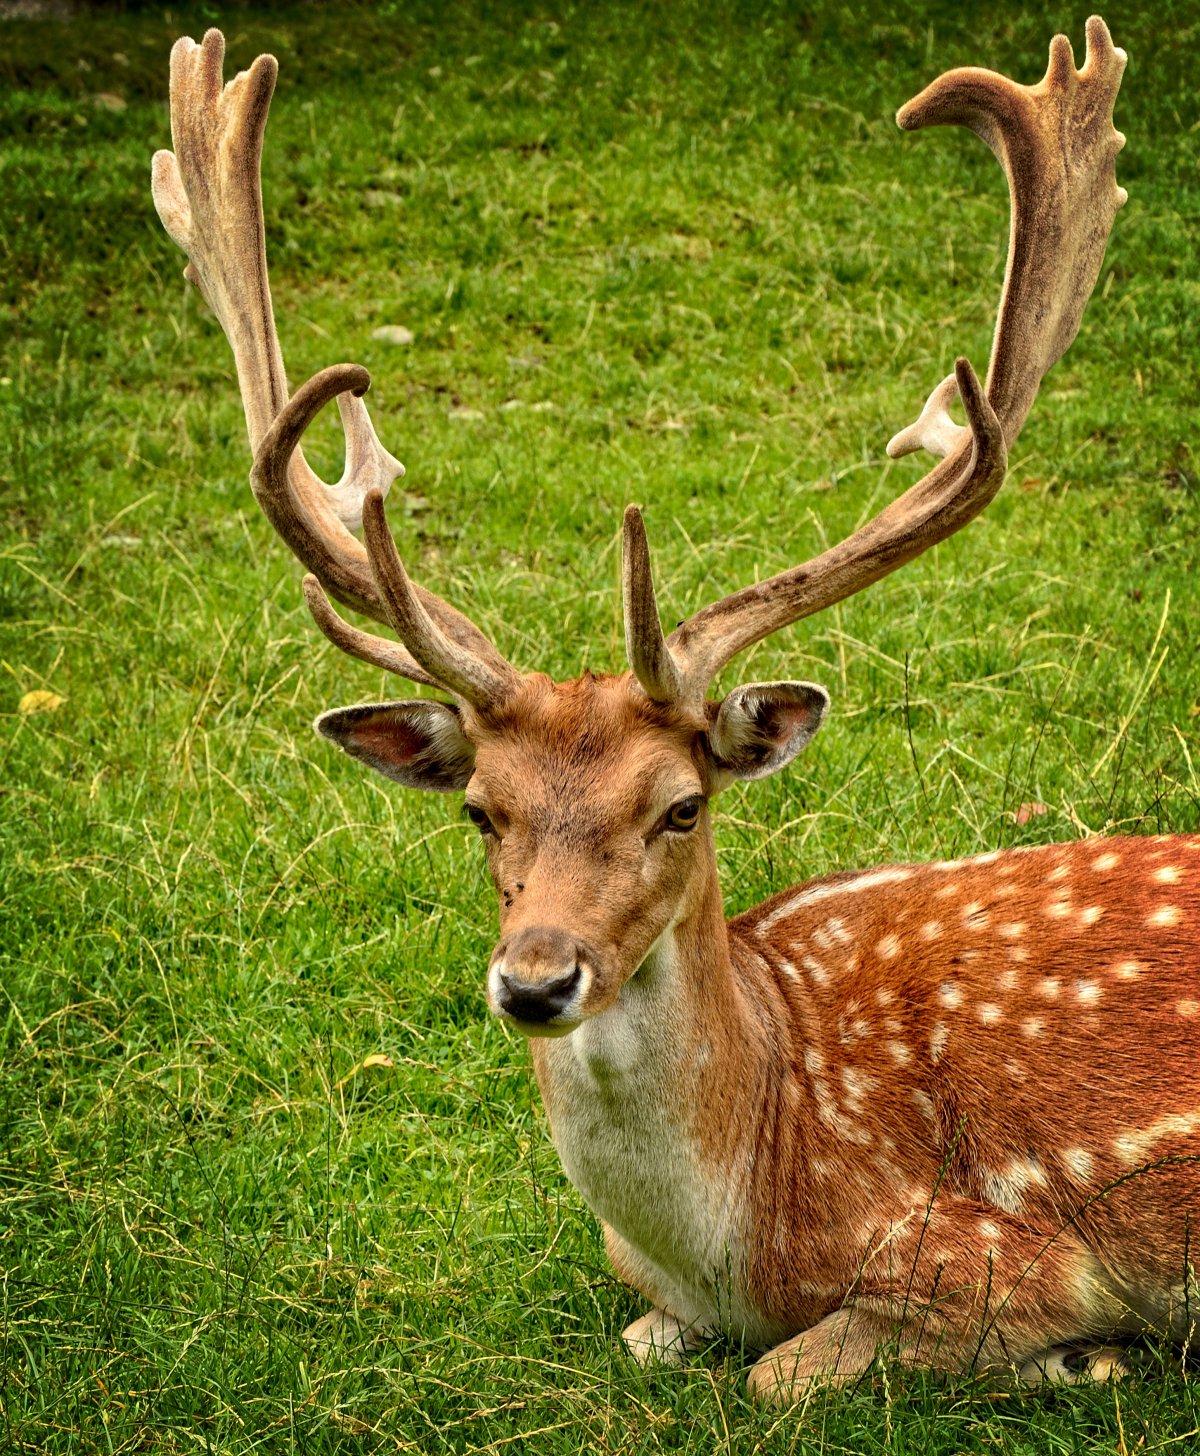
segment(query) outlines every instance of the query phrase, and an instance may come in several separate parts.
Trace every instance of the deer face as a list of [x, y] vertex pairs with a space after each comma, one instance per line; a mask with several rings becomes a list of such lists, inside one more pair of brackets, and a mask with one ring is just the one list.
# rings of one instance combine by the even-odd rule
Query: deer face
[[652, 702], [631, 677], [585, 677], [560, 685], [537, 673], [523, 679], [517, 692], [486, 714], [429, 701], [337, 710], [318, 719], [318, 730], [382, 772], [410, 786], [465, 790], [465, 811], [480, 832], [499, 902], [501, 934], [490, 960], [487, 997], [493, 1011], [529, 1035], [562, 1035], [611, 1006], [665, 931], [694, 914], [716, 875], [708, 802], [733, 777], [761, 777], [791, 760], [817, 729], [828, 704], [825, 691], [808, 683], [754, 685], [698, 710]]

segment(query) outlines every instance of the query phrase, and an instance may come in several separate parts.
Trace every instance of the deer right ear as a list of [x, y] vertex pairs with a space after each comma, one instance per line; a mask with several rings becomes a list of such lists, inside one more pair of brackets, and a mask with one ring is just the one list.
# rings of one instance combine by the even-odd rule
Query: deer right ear
[[452, 705], [433, 700], [414, 700], [375, 704], [363, 704], [329, 711], [317, 717], [314, 726], [318, 732], [384, 775], [408, 787], [446, 792], [464, 789], [473, 772], [475, 749], [463, 733], [458, 710]]

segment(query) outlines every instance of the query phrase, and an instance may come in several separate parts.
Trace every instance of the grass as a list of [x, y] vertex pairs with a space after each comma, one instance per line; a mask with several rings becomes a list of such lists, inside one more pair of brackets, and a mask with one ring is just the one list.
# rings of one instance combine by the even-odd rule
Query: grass
[[[558, 1169], [522, 1044], [485, 1016], [482, 974], [495, 920], [474, 834], [449, 803], [390, 788], [312, 737], [318, 709], [396, 689], [324, 645], [303, 612], [295, 568], [255, 510], [231, 361], [148, 204], [148, 154], [168, 141], [165, 63], [174, 36], [222, 24], [236, 66], [269, 48], [282, 60], [264, 167], [273, 286], [292, 382], [345, 356], [372, 368], [375, 421], [409, 471], [401, 534], [421, 577], [470, 610], [516, 662], [561, 676], [621, 665], [615, 535], [626, 500], [646, 506], [666, 613], [676, 615], [841, 536], [919, 473], [881, 453], [958, 351], [985, 361], [1006, 240], [1006, 198], [996, 163], [966, 134], [899, 135], [892, 112], [944, 67], [981, 62], [1035, 80], [1055, 28], [1082, 42], [1083, 12], [1050, 5], [881, 7], [468, 5], [142, 8], [0, 23], [0, 1008], [0, 1444], [16, 1452], [469, 1451], [1047, 1453], [1187, 1451], [1200, 1437], [1196, 1386], [1163, 1357], [1127, 1387], [1023, 1396], [892, 1372], [783, 1416], [748, 1406], [738, 1350], [720, 1347], [680, 1374], [642, 1374], [617, 1347], [639, 1303], [608, 1270], [596, 1223]], [[1195, 9], [1169, 4], [1108, 10], [1131, 61], [1118, 109], [1129, 198], [1078, 342], [1044, 387], [1001, 495], [980, 524], [870, 592], [748, 653], [726, 677], [813, 676], [834, 692], [833, 721], [799, 767], [725, 798], [717, 834], [730, 913], [797, 879], [841, 867], [1097, 833], [1200, 828], [1200, 683], [1194, 649], [1200, 533], [1195, 435], [1198, 216]], [[337, 470], [336, 426], [320, 421], [317, 463]], [[57, 710], [21, 714], [18, 700], [34, 689], [59, 695]], [[413, 330], [408, 349], [371, 339], [390, 322]]]

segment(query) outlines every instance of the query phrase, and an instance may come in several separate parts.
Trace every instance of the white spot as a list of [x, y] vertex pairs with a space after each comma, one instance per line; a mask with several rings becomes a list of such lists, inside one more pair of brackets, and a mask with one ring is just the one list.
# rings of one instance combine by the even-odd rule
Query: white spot
[[984, 907], [979, 902], [972, 902], [963, 908], [963, 918], [970, 929], [984, 929], [989, 923], [989, 917]]
[[878, 954], [885, 958], [891, 959], [896, 957], [900, 950], [900, 940], [894, 935], [888, 935], [879, 941], [876, 948]]
[[994, 1025], [1003, 1019], [1003, 1011], [999, 1006], [993, 1003], [983, 1003], [978, 1007], [977, 1014], [980, 1021], [985, 1025]]
[[844, 945], [850, 944], [854, 937], [846, 928], [844, 921], [838, 917], [831, 917], [826, 923], [825, 930], [834, 941]]
[[1061, 988], [1061, 983], [1057, 978], [1045, 977], [1038, 986], [1039, 993], [1047, 999], [1053, 1000], [1058, 998]]
[[799, 976], [795, 967], [787, 958], [782, 958], [779, 963], [779, 969], [788, 978], [794, 980], [798, 980]]
[[930, 1045], [931, 1060], [936, 1064], [940, 1061], [945, 1052], [948, 1038], [948, 1030], [944, 1023], [936, 1023], [931, 1036]]
[[932, 1125], [935, 1121], [935, 1114], [933, 1102], [929, 1095], [918, 1088], [911, 1093], [911, 1099], [922, 1117]]
[[1139, 962], [1135, 960], [1127, 960], [1115, 964], [1112, 969], [1113, 974], [1119, 979], [1126, 980], [1133, 980], [1139, 978], [1142, 968]]
[[1021, 946], [1011, 946], [1008, 950], [1009, 959], [1017, 963], [1022, 963], [1028, 960], [1029, 953], [1027, 949]]
[[1114, 1147], [1125, 1166], [1133, 1166], [1143, 1161], [1151, 1151], [1154, 1143], [1173, 1134], [1184, 1136], [1200, 1128], [1200, 1111], [1184, 1114], [1168, 1114], [1146, 1128], [1132, 1131], [1115, 1139]]
[[1058, 864], [1046, 877], [1049, 882], [1059, 882], [1068, 877], [1071, 868], [1065, 864]]
[[875, 1077], [859, 1071], [852, 1067], [845, 1067], [841, 1074], [842, 1085], [848, 1097], [854, 1099], [861, 1099], [878, 1087], [878, 1081]]
[[998, 978], [1001, 989], [1007, 991], [1013, 990], [1016, 984], [1018, 974], [1016, 970], [1009, 968], [1002, 972]]
[[930, 943], [941, 936], [942, 926], [940, 922], [936, 920], [930, 920], [923, 925], [920, 931], [920, 937], [923, 942]]
[[832, 949], [834, 943], [832, 938], [828, 931], [825, 927], [819, 927], [812, 932], [812, 940], [814, 945], [821, 950], [826, 951]]
[[1011, 1059], [1007, 1059], [1004, 1064], [1006, 1071], [1011, 1079], [1015, 1081], [1026, 1081], [1028, 1076], [1027, 1070], [1023, 1065]]
[[1200, 1001], [1192, 999], [1186, 999], [1178, 1001], [1176, 1009], [1179, 1015], [1186, 1017], [1194, 1017], [1200, 1013]]
[[950, 1011], [956, 1009], [962, 1004], [963, 996], [961, 988], [950, 982], [945, 982], [939, 988], [938, 995], [941, 1005]]
[[1153, 879], [1159, 883], [1170, 884], [1178, 882], [1182, 876], [1182, 872], [1177, 866], [1164, 866], [1154, 872]]
[[885, 1043], [887, 1052], [897, 1066], [902, 1067], [910, 1065], [912, 1061], [912, 1052], [906, 1044], [895, 1040], [890, 1040]]
[[832, 884], [819, 884], [803, 889], [772, 911], [758, 923], [757, 932], [762, 935], [770, 931], [777, 923], [790, 917], [802, 908], [841, 895], [857, 893], [884, 885], [903, 882], [911, 877], [911, 871], [904, 869], [885, 869], [863, 873], [854, 878]]
[[1157, 928], [1169, 928], [1177, 925], [1182, 917], [1178, 907], [1168, 905], [1161, 907], [1150, 915], [1146, 921], [1149, 926]]
[[882, 1008], [891, 1005], [894, 999], [894, 995], [892, 991], [886, 988], [879, 988], [875, 994], [875, 1000], [877, 1005]]
[[1036, 1017], [1028, 1017], [1022, 1021], [1021, 1026], [1022, 1034], [1031, 1039], [1035, 1039], [1041, 1035], [1045, 1025], [1043, 1019]]
[[959, 893], [959, 886], [957, 882], [951, 882], [936, 892], [935, 898], [944, 898], [951, 897]]
[[806, 1047], [804, 1053], [804, 1067], [811, 1077], [817, 1075], [824, 1069], [824, 1058], [819, 1049], [812, 1047]]
[[1106, 853], [1099, 856], [1092, 861], [1092, 868], [1097, 871], [1107, 871], [1116, 867], [1120, 861], [1120, 857], [1114, 853]]
[[999, 927], [997, 933], [1003, 938], [1013, 940], [1021, 938], [1026, 930], [1026, 924], [1023, 922], [1012, 922]]
[[1001, 1237], [1001, 1232], [998, 1226], [994, 1222], [984, 1219], [979, 1221], [978, 1228], [982, 1236], [993, 1243], [998, 1243]]
[[1094, 1170], [1094, 1158], [1086, 1149], [1079, 1147], [1072, 1147], [1062, 1150], [1061, 1157], [1062, 1161], [1070, 1174], [1080, 1181], [1085, 1181], [1090, 1178]]
[[1081, 979], [1075, 983], [1075, 994], [1077, 999], [1081, 1004], [1090, 1005], [1095, 1004], [1100, 999], [1102, 992], [1100, 986], [1092, 981]]
[[985, 1196], [990, 1203], [1010, 1214], [1019, 1214], [1022, 1210], [1024, 1194], [1031, 1185], [1045, 1187], [1046, 1179], [1039, 1160], [1034, 1153], [1024, 1157], [1013, 1157], [1002, 1172], [985, 1169], [981, 1170], [981, 1180]]
[[831, 1124], [836, 1134], [845, 1141], [861, 1145], [869, 1145], [873, 1140], [872, 1134], [868, 1129], [857, 1124], [843, 1114], [838, 1113], [831, 1120]]
[[1097, 906], [1092, 906], [1083, 910], [1080, 915], [1080, 920], [1083, 925], [1088, 926], [1096, 924], [1102, 917], [1105, 913], [1103, 907]]
[[829, 973], [825, 966], [810, 955], [804, 955], [802, 965], [809, 974], [814, 982], [819, 985], [825, 985], [829, 979]]
[[1059, 899], [1048, 903], [1044, 908], [1044, 913], [1048, 916], [1054, 918], [1065, 918], [1071, 915], [1073, 908], [1070, 902], [1064, 899]]
[[827, 1082], [819, 1077], [814, 1077], [812, 1081], [813, 1093], [817, 1104], [818, 1114], [825, 1121], [831, 1123], [836, 1114], [836, 1107]]

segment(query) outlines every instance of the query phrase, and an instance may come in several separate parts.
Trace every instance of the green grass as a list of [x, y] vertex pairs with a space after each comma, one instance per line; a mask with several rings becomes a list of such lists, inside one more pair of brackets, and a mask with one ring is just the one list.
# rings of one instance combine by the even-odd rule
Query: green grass
[[[1162, 1359], [1124, 1388], [1022, 1396], [891, 1373], [782, 1417], [747, 1405], [739, 1350], [718, 1348], [680, 1374], [642, 1374], [617, 1347], [640, 1303], [607, 1268], [596, 1223], [559, 1171], [522, 1044], [485, 1015], [483, 973], [495, 918], [476, 839], [451, 802], [389, 788], [312, 736], [315, 712], [396, 688], [325, 646], [302, 610], [297, 571], [254, 508], [240, 407], [225, 342], [186, 285], [149, 204], [148, 155], [167, 142], [166, 57], [174, 36], [222, 24], [235, 66], [269, 48], [282, 61], [264, 171], [276, 307], [292, 381], [345, 357], [371, 367], [376, 424], [409, 469], [402, 544], [417, 574], [472, 612], [516, 662], [561, 676], [621, 666], [615, 534], [627, 500], [646, 506], [665, 611], [671, 616], [820, 549], [916, 477], [919, 463], [886, 464], [882, 448], [960, 351], [985, 364], [1007, 233], [1006, 196], [995, 161], [965, 132], [901, 137], [893, 110], [944, 67], [976, 62], [1036, 80], [1055, 28], [1082, 42], [1083, 9], [893, 4], [871, 16], [831, 2], [806, 19], [789, 7], [414, 4], [235, 11], [219, 4], [0, 25], [0, 884], [0, 1446], [17, 1452], [506, 1451], [959, 1453], [1187, 1452], [1200, 1437], [1195, 1385]], [[1078, 342], [1044, 387], [999, 500], [971, 530], [870, 592], [748, 653], [725, 677], [813, 676], [834, 692], [832, 721], [799, 767], [725, 798], [717, 834], [730, 913], [799, 878], [849, 866], [1102, 832], [1200, 828], [1200, 673], [1196, 670], [1198, 218], [1195, 8], [1116, 4], [1107, 17], [1132, 56], [1116, 118], [1131, 139], [1118, 167], [1130, 194]], [[57, 711], [20, 716], [18, 699], [39, 688], [65, 699]], [[336, 426], [320, 421], [318, 464], [337, 470]], [[413, 329], [409, 349], [371, 341], [384, 322]], [[1049, 810], [1019, 826], [1012, 811], [1029, 800]]]

